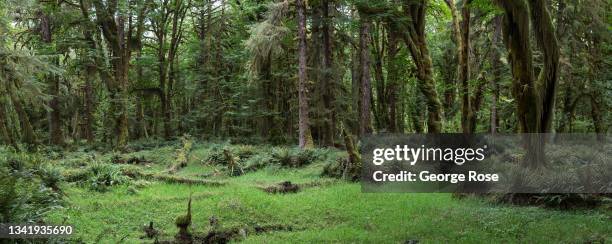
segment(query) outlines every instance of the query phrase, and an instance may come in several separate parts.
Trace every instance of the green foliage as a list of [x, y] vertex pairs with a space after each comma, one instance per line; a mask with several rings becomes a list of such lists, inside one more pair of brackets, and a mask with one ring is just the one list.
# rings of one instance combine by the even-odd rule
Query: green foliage
[[36, 167], [40, 163], [35, 161], [37, 157], [31, 157], [20, 155], [15, 155], [8, 153], [0, 157], [0, 222], [5, 223], [33, 223], [41, 220], [47, 214], [51, 211], [57, 208], [62, 204], [61, 195], [56, 192], [58, 182], [55, 173], [51, 173], [50, 176], [40, 174]]
[[50, 188], [56, 191], [60, 191], [60, 190], [59, 184], [64, 180], [63, 178], [62, 171], [56, 167], [50, 164], [46, 164], [39, 166], [38, 171], [37, 169], [36, 173], [40, 178], [42, 182], [45, 186]]
[[245, 43], [246, 48], [251, 54], [250, 66], [255, 75], [259, 73], [265, 63], [270, 59], [281, 54], [283, 50], [280, 44], [289, 32], [289, 29], [283, 24], [288, 8], [289, 1], [285, 1], [277, 3], [269, 3], [265, 20], [252, 26], [250, 30], [250, 37]]
[[81, 185], [86, 187], [91, 190], [101, 192], [107, 191], [109, 187], [126, 183], [129, 179], [129, 177], [125, 176], [122, 171], [118, 166], [110, 164], [98, 162], [94, 162], [84, 171], [74, 178], [82, 180], [80, 183]]

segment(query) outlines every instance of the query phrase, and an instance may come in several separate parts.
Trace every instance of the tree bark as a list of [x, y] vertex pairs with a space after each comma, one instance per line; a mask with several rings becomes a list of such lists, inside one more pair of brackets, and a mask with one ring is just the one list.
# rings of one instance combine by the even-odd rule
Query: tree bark
[[389, 128], [389, 132], [394, 133], [400, 132], [400, 120], [403, 115], [404, 114], [398, 113], [398, 99], [400, 90], [399, 72], [396, 57], [399, 51], [398, 41], [396, 35], [390, 30], [388, 31], [387, 66], [387, 72], [388, 88], [386, 89], [387, 93], [387, 99]]
[[321, 4], [322, 12], [322, 25], [321, 32], [322, 30], [323, 64], [323, 101], [325, 109], [325, 132], [323, 136], [323, 145], [331, 147], [334, 145], [336, 130], [336, 113], [334, 104], [335, 94], [335, 83], [333, 73], [333, 62], [332, 43], [331, 18], [329, 13], [330, 5], [329, 0], [323, 0]]
[[[555, 31], [544, 0], [530, 0], [528, 5], [524, 0], [504, 1], [496, 1], [505, 12], [504, 25], [504, 41], [509, 54], [513, 78], [513, 94], [517, 101], [517, 113], [519, 124], [519, 131], [523, 133], [546, 133], [550, 131], [554, 108], [554, 99], [558, 74], [558, 63], [559, 55]], [[525, 148], [527, 152], [523, 165], [527, 167], [539, 167], [546, 164], [544, 153], [544, 138], [536, 134], [525, 134]], [[537, 81], [534, 79], [532, 53], [530, 42], [530, 25], [534, 26], [534, 34], [538, 45], [542, 51], [544, 64]]]
[[96, 76], [96, 67], [92, 62], [86, 65], [85, 72], [87, 77], [85, 77], [84, 98], [84, 136], [88, 143], [93, 143], [94, 139], [93, 128], [94, 119], [93, 115], [94, 111], [94, 106], [93, 102], [94, 96], [93, 92], [94, 80]]
[[[48, 102], [48, 106], [51, 110], [48, 112], [49, 128], [49, 133], [50, 143], [54, 145], [63, 145], [63, 134], [61, 128], [61, 119], [59, 99], [60, 94], [59, 83], [59, 77], [54, 74], [48, 74], [46, 78], [48, 85], [51, 98]], [[42, 42], [49, 46], [52, 50], [52, 41], [51, 17], [49, 15], [41, 11], [39, 12], [40, 22], [40, 34]], [[57, 57], [52, 58], [54, 65], [58, 65], [59, 61]]]
[[298, 126], [299, 128], [299, 146], [301, 149], [312, 148], [313, 144], [312, 135], [310, 131], [309, 118], [308, 93], [307, 88], [307, 73], [306, 69], [307, 61], [306, 30], [305, 31], [306, 26], [305, 7], [303, 0], [296, 0], [296, 4], [298, 15], [298, 30], [299, 46], [298, 63], [299, 61], [298, 74], [299, 118]]
[[134, 44], [141, 45], [141, 38], [144, 31], [144, 18], [146, 10], [146, 5], [136, 5], [137, 11], [136, 23], [132, 23], [132, 18], [130, 17], [126, 27], [125, 14], [117, 9], [116, 2], [107, 2], [105, 3], [101, 0], [94, 0], [93, 2], [95, 7], [98, 23], [102, 30], [102, 34], [108, 43], [112, 57], [111, 64], [113, 71], [113, 77], [112, 81], [108, 82], [108, 88], [111, 98], [112, 109], [113, 114], [117, 114], [115, 121], [116, 140], [115, 149], [123, 150], [127, 144], [129, 139], [128, 104], [129, 96], [128, 89], [128, 72], [132, 51]]
[[[96, 77], [96, 73], [98, 73], [100, 78], [107, 84], [110, 80], [110, 76], [104, 67], [104, 63], [101, 57], [99, 47], [98, 49], [99, 44], [94, 36], [97, 31], [95, 31], [96, 25], [90, 21], [83, 21], [83, 35], [86, 42], [94, 55], [85, 55], [85, 64], [86, 62], [85, 70], [86, 78], [85, 76], [84, 107], [84, 118], [85, 122], [84, 135], [88, 143], [93, 143], [95, 138], [93, 129], [94, 119], [94, 84]], [[89, 11], [90, 7], [89, 3], [83, 0], [79, 0], [79, 4], [84, 20], [90, 20]]]
[[458, 80], [461, 85], [462, 105], [461, 124], [463, 133], [473, 133], [476, 126], [472, 123], [474, 120], [474, 111], [470, 99], [470, 91], [469, 87], [470, 73], [470, 62], [469, 58], [470, 54], [470, 16], [469, 1], [465, 0], [462, 9], [461, 14], [462, 16], [460, 36], [458, 60]]
[[365, 16], [361, 16], [360, 37], [359, 43], [360, 47], [360, 87], [360, 98], [359, 129], [359, 135], [364, 136], [372, 132], [371, 121], [371, 85], [369, 40], [370, 24], [369, 20]]
[[[407, 18], [408, 29], [403, 31], [403, 39], [409, 49], [410, 53], [417, 68], [417, 78], [419, 82], [418, 88], [424, 96], [427, 105], [428, 117], [428, 133], [440, 133], [442, 130], [442, 106], [437, 93], [433, 76], [432, 63], [427, 44], [425, 34], [425, 16], [427, 0], [420, 0], [416, 1], [404, 1], [404, 14]], [[394, 27], [400, 29], [400, 26]]]
[[491, 53], [491, 60], [492, 78], [490, 83], [492, 91], [491, 105], [490, 112], [490, 132], [493, 134], [497, 133], [497, 129], [499, 124], [499, 118], [497, 110], [497, 105], [499, 98], [499, 82], [501, 79], [501, 70], [500, 53], [496, 47], [500, 43], [501, 39], [501, 23], [502, 19], [500, 15], [494, 19], [494, 31], [493, 35], [492, 42], [493, 47]]
[[[459, 62], [461, 53], [459, 48], [461, 40], [461, 27], [459, 18], [459, 14], [455, 0], [444, 0], [449, 9], [451, 13], [451, 41], [455, 44], [456, 50], [452, 55], [449, 51], [446, 51], [445, 55], [447, 58], [447, 67], [450, 67], [451, 65], [455, 65]], [[443, 79], [445, 86], [444, 97], [445, 109], [445, 113], [448, 118], [453, 117], [455, 113], [455, 98], [457, 91], [457, 81], [459, 80], [457, 76], [460, 69], [458, 64], [456, 69], [452, 71], [447, 71], [443, 72]]]
[[374, 75], [376, 82], [376, 93], [377, 101], [373, 107], [373, 112], [375, 116], [376, 128], [379, 130], [389, 131], [388, 108], [387, 102], [388, 100], [387, 96], [386, 83], [383, 68], [383, 63], [385, 51], [385, 39], [384, 28], [378, 23], [374, 25], [374, 35], [372, 35], [371, 41], [373, 49], [372, 52], [374, 56]]

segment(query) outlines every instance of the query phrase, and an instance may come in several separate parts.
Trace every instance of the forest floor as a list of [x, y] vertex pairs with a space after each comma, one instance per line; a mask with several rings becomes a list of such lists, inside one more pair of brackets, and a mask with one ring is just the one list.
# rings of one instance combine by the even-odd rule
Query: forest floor
[[[522, 207], [498, 204], [474, 197], [458, 199], [449, 194], [418, 194], [362, 193], [359, 183], [352, 183], [321, 176], [322, 168], [336, 158], [344, 156], [343, 152], [319, 148], [311, 156], [312, 161], [300, 167], [285, 167], [275, 164], [263, 164], [239, 176], [230, 177], [225, 166], [213, 162], [223, 160], [218, 151], [229, 144], [197, 143], [187, 146], [187, 164], [173, 173], [167, 172], [180, 153], [181, 142], [134, 149], [129, 153], [120, 154], [77, 151], [51, 156], [52, 164], [59, 165], [65, 178], [60, 184], [65, 200], [64, 207], [51, 212], [45, 219], [48, 223], [62, 223], [74, 226], [74, 239], [90, 243], [153, 243], [152, 239], [144, 238], [143, 227], [152, 221], [159, 232], [158, 240], [172, 240], [177, 232], [174, 219], [186, 213], [190, 194], [192, 201], [192, 232], [197, 236], [206, 236], [213, 228], [210, 223], [211, 218], [218, 220], [217, 230], [225, 230], [233, 241], [243, 241], [248, 243], [325, 242], [355, 242], [396, 243], [412, 240], [428, 243], [453, 242], [505, 242], [538, 243], [563, 242], [579, 243], [597, 241], [610, 242], [612, 237], [612, 212], [604, 209], [564, 211], [534, 207]], [[231, 146], [236, 159], [246, 167], [272, 159], [264, 153], [287, 156], [296, 150], [266, 146]], [[84, 178], [82, 171], [92, 167], [91, 160], [103, 162], [121, 170], [111, 172], [105, 180]], [[265, 188], [288, 180], [300, 187], [297, 193], [277, 194], [266, 192]], [[125, 180], [136, 171], [149, 177]], [[119, 159], [138, 158], [142, 161], [127, 163]], [[187, 180], [198, 184], [185, 184]]]

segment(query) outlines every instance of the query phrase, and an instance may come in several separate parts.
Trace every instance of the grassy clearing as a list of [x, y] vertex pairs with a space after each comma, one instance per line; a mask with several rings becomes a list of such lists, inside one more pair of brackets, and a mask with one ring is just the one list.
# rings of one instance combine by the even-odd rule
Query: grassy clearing
[[[174, 184], [150, 179], [141, 179], [107, 187], [105, 191], [96, 191], [75, 183], [61, 182], [60, 186], [65, 194], [66, 207], [52, 211], [45, 219], [50, 223], [63, 223], [75, 226], [75, 239], [87, 242], [116, 243], [122, 241], [126, 243], [153, 242], [140, 238], [144, 235], [143, 228], [150, 220], [161, 233], [160, 240], [171, 240], [177, 232], [174, 222], [176, 217], [185, 214], [189, 195], [192, 194], [193, 223], [190, 229], [198, 235], [210, 231], [209, 220], [213, 215], [223, 228], [246, 230], [246, 238], [235, 239], [246, 243], [327, 242], [373, 242], [394, 243], [415, 240], [427, 243], [450, 242], [559, 242], [612, 241], [612, 216], [609, 210], [558, 211], [533, 207], [520, 207], [492, 204], [477, 198], [455, 199], [449, 194], [402, 194], [362, 193], [359, 184], [335, 180], [320, 176], [324, 165], [342, 153], [334, 151], [316, 152], [326, 156], [312, 157], [315, 161], [299, 168], [283, 167], [279, 164], [272, 164], [238, 177], [229, 177], [223, 165], [208, 162], [209, 156], [228, 145], [196, 143], [189, 157], [187, 166], [174, 173], [176, 177], [222, 181], [227, 184], [219, 186]], [[162, 146], [122, 155], [144, 157], [154, 163], [143, 165], [119, 165], [138, 169], [148, 173], [164, 173], [173, 162], [175, 150], [172, 146]], [[71, 153], [51, 162], [62, 168], [74, 170], [75, 165], [86, 167], [89, 156], [79, 153]], [[271, 194], [264, 192], [261, 188], [283, 181], [290, 181], [301, 186], [301, 190], [294, 194]], [[292, 150], [270, 147], [231, 147], [232, 151], [243, 165], [254, 163], [253, 154], [241, 159], [240, 150], [282, 154], [279, 150]], [[256, 233], [255, 228], [264, 226], [282, 227]], [[104, 154], [94, 156], [102, 160], [112, 156]], [[260, 156], [273, 161], [278, 159]]]

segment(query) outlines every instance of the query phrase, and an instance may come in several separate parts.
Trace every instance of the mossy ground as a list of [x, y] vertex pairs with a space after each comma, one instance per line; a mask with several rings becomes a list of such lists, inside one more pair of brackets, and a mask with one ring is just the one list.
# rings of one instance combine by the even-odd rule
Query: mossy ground
[[[325, 242], [350, 242], [399, 243], [409, 240], [418, 240], [422, 243], [461, 242], [494, 242], [549, 243], [561, 242], [580, 243], [588, 241], [612, 242], [612, 214], [606, 209], [563, 211], [532, 207], [520, 207], [490, 203], [480, 198], [453, 198], [451, 194], [416, 194], [362, 193], [359, 183], [346, 182], [319, 176], [327, 160], [320, 160], [299, 168], [288, 168], [273, 164], [235, 178], [227, 176], [222, 165], [210, 164], [206, 159], [216, 146], [196, 143], [189, 157], [187, 166], [179, 170], [175, 175], [188, 178], [213, 180], [227, 183], [222, 186], [171, 184], [158, 181], [142, 184], [142, 180], [109, 187], [107, 191], [97, 192], [77, 184], [64, 182], [60, 184], [65, 194], [66, 207], [54, 211], [45, 218], [46, 222], [70, 224], [75, 227], [74, 239], [90, 243], [130, 243], [153, 242], [143, 238], [143, 226], [153, 221], [155, 227], [161, 231], [160, 239], [171, 240], [178, 231], [174, 224], [176, 217], [185, 214], [189, 195], [192, 194], [192, 231], [197, 234], [210, 231], [209, 218], [215, 216], [223, 228], [240, 228], [251, 229], [255, 226], [284, 226], [279, 230], [256, 233], [252, 231], [245, 237], [234, 240], [250, 243]], [[155, 163], [134, 166], [146, 172], [165, 172], [171, 164], [176, 151], [171, 144], [122, 155], [126, 157], [133, 156], [142, 156]], [[294, 194], [268, 194], [260, 188], [285, 181], [309, 186]], [[69, 153], [51, 163], [68, 168], [84, 157], [82, 153]], [[255, 152], [260, 153], [276, 150], [269, 147], [256, 147]], [[341, 152], [327, 150], [328, 159], [336, 155], [342, 156]], [[95, 156], [102, 159], [112, 157], [106, 154]]]

